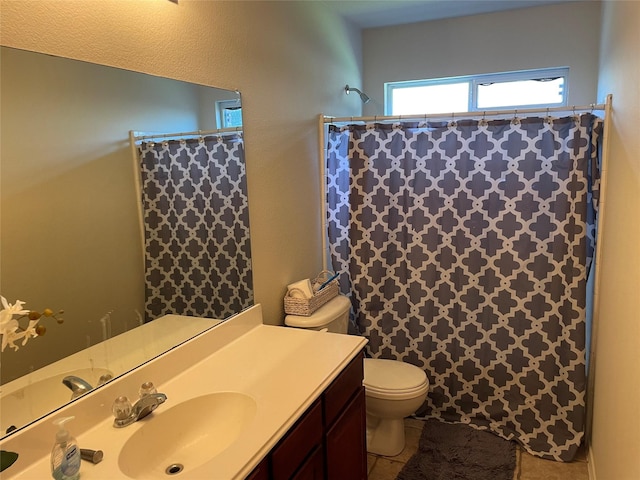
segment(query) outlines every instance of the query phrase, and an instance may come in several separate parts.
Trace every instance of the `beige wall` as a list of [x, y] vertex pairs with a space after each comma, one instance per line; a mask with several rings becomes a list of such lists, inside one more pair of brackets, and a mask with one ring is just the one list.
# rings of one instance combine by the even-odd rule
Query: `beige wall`
[[496, 13], [477, 15], [397, 26], [368, 29], [363, 32], [363, 90], [373, 99], [365, 107], [365, 115], [383, 115], [384, 82], [468, 75], [540, 68], [569, 66], [568, 104], [583, 105], [592, 103], [596, 94], [600, 19], [600, 2], [583, 2], [519, 9]]
[[277, 324], [283, 321], [282, 298], [289, 282], [314, 275], [321, 269], [319, 179], [317, 152], [317, 114], [353, 115], [360, 113], [360, 107], [353, 97], [346, 97], [343, 90], [345, 83], [360, 84], [359, 38], [319, 2], [254, 2], [181, 0], [177, 5], [170, 1], [109, 0], [97, 2], [86, 0], [63, 2], [52, 0], [2, 0], [0, 40], [5, 45], [99, 63], [242, 92], [245, 129], [253, 261], [256, 301], [263, 304], [266, 322]]
[[[245, 117], [256, 300], [264, 305], [267, 322], [280, 323], [282, 314], [281, 298], [287, 283], [313, 274], [321, 266], [315, 114], [354, 115], [360, 112], [356, 97], [343, 95], [344, 84], [361, 85], [358, 39], [317, 2], [211, 2], [183, 0], [177, 5], [171, 2], [111, 1], [28, 1], [1, 0], [1, 44], [8, 45], [242, 91]], [[598, 101], [610, 92], [614, 94], [615, 126], [612, 136], [605, 224], [597, 354], [595, 410], [592, 446], [598, 480], [629, 480], [640, 478], [637, 400], [640, 396], [640, 334], [638, 330], [640, 267], [638, 250], [640, 203], [639, 91], [640, 2], [609, 1], [604, 8]], [[438, 76], [510, 69], [553, 66], [566, 62], [566, 48], [573, 49], [578, 41], [600, 39], [598, 11], [588, 4], [580, 16], [548, 13], [565, 7], [539, 7], [528, 15], [496, 21], [501, 14], [438, 22], [443, 32], [429, 43], [442, 46], [441, 60], [429, 63]], [[478, 36], [510, 46], [511, 55], [485, 57], [458, 57], [460, 49], [450, 50], [459, 41], [448, 31], [452, 24], [465, 33], [468, 47], [478, 43]], [[399, 78], [378, 78], [373, 49], [368, 47], [363, 51], [367, 74], [363, 89], [381, 103], [382, 82]], [[572, 103], [592, 102], [594, 84], [572, 89]], [[577, 20], [581, 34], [548, 44], [546, 32], [572, 31]], [[589, 73], [598, 70], [596, 52], [591, 59], [581, 58], [579, 69]], [[386, 61], [406, 57], [407, 47], [398, 47]], [[387, 62], [385, 71], [397, 71], [397, 65]], [[428, 50], [428, 44], [415, 47], [422, 51]], [[511, 40], [528, 37], [529, 43]]]
[[595, 358], [595, 390], [592, 440], [592, 478], [599, 480], [636, 480], [640, 478], [640, 409], [637, 402], [640, 397], [640, 1], [604, 1], [598, 94], [600, 101], [610, 92], [613, 96], [613, 110], [607, 173], [606, 200], [604, 207], [602, 253], [600, 267], [600, 292], [597, 310], [597, 340]]

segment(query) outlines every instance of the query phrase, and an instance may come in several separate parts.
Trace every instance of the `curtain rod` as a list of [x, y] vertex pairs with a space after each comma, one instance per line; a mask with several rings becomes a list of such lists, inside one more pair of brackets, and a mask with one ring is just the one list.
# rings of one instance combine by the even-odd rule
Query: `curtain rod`
[[440, 119], [450, 119], [468, 117], [484, 117], [489, 116], [512, 115], [536, 113], [567, 112], [605, 110], [606, 104], [591, 104], [584, 106], [570, 106], [537, 108], [504, 110], [492, 110], [468, 112], [460, 112], [433, 114], [413, 115], [379, 116], [345, 117], [340, 117], [324, 116], [324, 123], [341, 123], [357, 121], [362, 122], [376, 121], [415, 120]]
[[211, 130], [200, 130], [188, 132], [172, 133], [150, 134], [143, 134], [140, 132], [132, 132], [134, 141], [140, 141], [148, 139], [173, 137], [194, 136], [200, 136], [205, 135], [218, 134], [242, 132], [242, 127], [229, 127], [231, 128], [226, 128]]

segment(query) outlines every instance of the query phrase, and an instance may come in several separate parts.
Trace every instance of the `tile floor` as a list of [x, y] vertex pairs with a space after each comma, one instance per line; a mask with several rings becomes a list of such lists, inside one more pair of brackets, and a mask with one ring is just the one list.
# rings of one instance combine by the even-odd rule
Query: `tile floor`
[[[547, 460], [532, 456], [518, 446], [516, 468], [514, 474], [514, 480], [588, 480], [587, 457], [585, 452], [581, 451], [572, 463], [564, 463]], [[415, 419], [407, 418], [405, 422], [406, 443], [405, 450], [395, 457], [388, 457], [368, 454], [368, 480], [394, 480], [404, 465], [411, 457], [415, 453], [422, 430], [423, 422]]]

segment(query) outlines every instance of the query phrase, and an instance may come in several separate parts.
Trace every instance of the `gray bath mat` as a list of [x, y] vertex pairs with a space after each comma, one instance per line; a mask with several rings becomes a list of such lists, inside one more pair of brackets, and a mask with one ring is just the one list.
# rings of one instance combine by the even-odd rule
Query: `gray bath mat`
[[512, 480], [516, 464], [516, 444], [503, 439], [489, 432], [477, 430], [467, 425], [446, 423], [430, 418], [425, 423], [419, 443], [418, 451], [410, 458], [397, 477], [397, 480]]

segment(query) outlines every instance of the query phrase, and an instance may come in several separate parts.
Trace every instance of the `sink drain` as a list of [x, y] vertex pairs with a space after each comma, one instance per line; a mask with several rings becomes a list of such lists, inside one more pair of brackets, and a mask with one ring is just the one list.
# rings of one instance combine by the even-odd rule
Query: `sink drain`
[[183, 471], [184, 467], [182, 464], [177, 463], [169, 465], [165, 470], [166, 475], [175, 475]]

